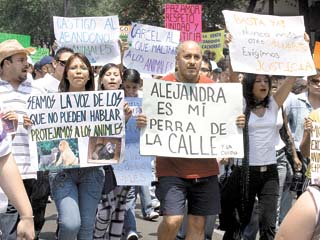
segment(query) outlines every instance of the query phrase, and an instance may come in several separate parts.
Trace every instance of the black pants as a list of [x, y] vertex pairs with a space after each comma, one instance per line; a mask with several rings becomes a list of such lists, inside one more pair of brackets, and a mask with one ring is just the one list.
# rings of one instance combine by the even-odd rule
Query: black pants
[[256, 195], [258, 197], [260, 210], [259, 215], [259, 219], [260, 239], [265, 240], [270, 240], [274, 239], [275, 235], [277, 211], [277, 201], [279, 193], [279, 178], [276, 164], [268, 166], [265, 171], [258, 167], [249, 167], [249, 195], [247, 204], [243, 205], [241, 193], [242, 194], [240, 182], [241, 174], [242, 170], [241, 167], [235, 167], [221, 193], [221, 203], [222, 211], [220, 217], [221, 224], [220, 228], [226, 231], [223, 240], [229, 240], [240, 239], [240, 237], [245, 228], [250, 221], [250, 220]]

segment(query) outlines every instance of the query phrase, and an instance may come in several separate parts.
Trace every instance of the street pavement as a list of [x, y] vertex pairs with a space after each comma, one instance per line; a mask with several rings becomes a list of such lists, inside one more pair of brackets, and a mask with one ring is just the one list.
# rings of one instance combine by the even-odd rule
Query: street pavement
[[[156, 240], [157, 238], [157, 231], [158, 225], [161, 221], [161, 217], [158, 219], [154, 221], [149, 221], [143, 220], [142, 216], [141, 211], [139, 208], [139, 204], [137, 204], [136, 215], [137, 224], [137, 228], [139, 236], [139, 239], [148, 240]], [[46, 216], [46, 221], [44, 226], [40, 235], [40, 239], [49, 240], [55, 240], [56, 221], [57, 215], [57, 214], [54, 203], [53, 202], [47, 205]], [[216, 230], [212, 239], [219, 240], [223, 239], [222, 238], [222, 232]]]

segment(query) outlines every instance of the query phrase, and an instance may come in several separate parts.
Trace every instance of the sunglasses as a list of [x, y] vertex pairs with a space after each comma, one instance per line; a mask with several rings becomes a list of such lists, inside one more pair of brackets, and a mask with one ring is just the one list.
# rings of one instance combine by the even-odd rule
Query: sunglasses
[[57, 60], [57, 61], [62, 67], [66, 67], [65, 66], [67, 62], [67, 60]]
[[311, 85], [315, 85], [319, 86], [320, 84], [320, 80], [318, 79], [311, 79], [310, 81]]

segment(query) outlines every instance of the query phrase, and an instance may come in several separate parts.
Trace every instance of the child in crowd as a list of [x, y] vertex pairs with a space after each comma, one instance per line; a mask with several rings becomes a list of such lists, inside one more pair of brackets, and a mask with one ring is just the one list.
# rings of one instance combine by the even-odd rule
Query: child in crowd
[[[137, 232], [135, 214], [135, 204], [137, 197], [138, 192], [140, 196], [142, 215], [145, 220], [153, 220], [159, 217], [159, 213], [155, 212], [152, 206], [151, 198], [149, 190], [149, 186], [131, 186], [127, 197], [126, 212], [124, 226], [125, 235], [127, 240], [138, 240], [138, 236]], [[141, 85], [141, 80], [139, 72], [134, 69], [126, 69], [123, 73], [123, 88], [125, 92], [125, 97], [142, 97], [142, 92], [139, 90]]]
[[[120, 239], [122, 234], [123, 227], [124, 221], [124, 216], [126, 208], [126, 198], [128, 193], [129, 187], [123, 186], [117, 186], [117, 185], [112, 166], [105, 166], [105, 184], [101, 200], [98, 206], [98, 211], [96, 215], [96, 220], [94, 234], [94, 239], [110, 239], [112, 236], [112, 239]], [[119, 66], [113, 63], [109, 63], [103, 66], [99, 74], [98, 85], [98, 90], [119, 90], [122, 82], [121, 71]], [[126, 103], [124, 107], [125, 110], [126, 120], [130, 118], [131, 114], [131, 110]]]

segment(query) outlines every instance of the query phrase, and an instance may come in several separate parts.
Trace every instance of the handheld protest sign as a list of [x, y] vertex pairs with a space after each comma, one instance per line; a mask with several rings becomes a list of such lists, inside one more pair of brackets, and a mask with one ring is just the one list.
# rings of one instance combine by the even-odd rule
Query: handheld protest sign
[[181, 32], [180, 37], [181, 42], [188, 40], [192, 40], [198, 42], [202, 42], [202, 5], [198, 4], [165, 4], [165, 27], [169, 29], [179, 30]]
[[304, 39], [305, 30], [303, 16], [288, 17], [284, 17], [246, 13], [224, 10], [223, 13], [227, 28], [232, 36], [232, 40], [229, 46], [232, 69], [236, 72], [244, 72], [260, 74], [292, 76], [303, 76], [314, 75], [316, 71], [312, 58], [308, 43]]
[[120, 29], [118, 16], [98, 17], [83, 17], [73, 18], [59, 17], [53, 16], [54, 28], [54, 34], [59, 47], [71, 47], [75, 52], [79, 52], [85, 55], [93, 66], [103, 66], [104, 64], [109, 62], [119, 64], [121, 60], [118, 42], [120, 34]]
[[174, 71], [175, 67], [175, 63], [176, 49], [179, 43], [179, 39], [180, 35], [179, 31], [162, 28], [143, 24], [133, 23], [128, 37], [129, 49], [124, 52], [123, 63], [127, 68], [131, 68], [136, 69], [140, 73], [160, 75], [164, 75]]
[[117, 185], [133, 186], [146, 186], [150, 185], [154, 178], [152, 174], [152, 167], [151, 162], [155, 158], [152, 156], [144, 156], [140, 155], [139, 147], [140, 141], [140, 129], [136, 127], [136, 116], [142, 113], [142, 98], [125, 98], [125, 100], [128, 104], [132, 111], [132, 116], [126, 124], [126, 129], [125, 154], [124, 161], [121, 163], [113, 166], [114, 171], [117, 181]]
[[66, 93], [58, 93], [42, 95], [31, 95], [28, 99], [27, 104], [29, 116], [33, 124], [30, 133], [30, 140], [32, 147], [32, 151], [37, 153], [39, 165], [39, 170], [48, 170], [75, 167], [84, 167], [105, 165], [118, 163], [123, 160], [125, 127], [125, 119], [123, 111], [124, 99], [124, 94], [122, 90], [108, 91], [84, 92]]
[[148, 120], [146, 128], [141, 131], [140, 146], [140, 152], [144, 155], [152, 155], [171, 157], [195, 158], [236, 157], [243, 157], [243, 143], [242, 130], [236, 126], [236, 119], [242, 112], [242, 89], [241, 84], [237, 83], [217, 84], [201, 84], [179, 83], [161, 80], [147, 79], [144, 83], [144, 89], [143, 110]]

